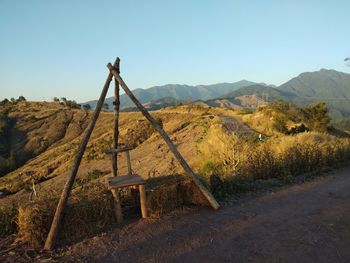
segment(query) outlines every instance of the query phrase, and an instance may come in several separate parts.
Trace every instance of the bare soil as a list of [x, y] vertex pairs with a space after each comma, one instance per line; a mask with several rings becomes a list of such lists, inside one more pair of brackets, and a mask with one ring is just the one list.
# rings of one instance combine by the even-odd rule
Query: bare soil
[[31, 254], [22, 249], [17, 252], [11, 251], [0, 256], [0, 261], [5, 262], [33, 261], [38, 262], [177, 262], [350, 262], [350, 167], [336, 171], [328, 176], [320, 178], [314, 181], [292, 186], [273, 192], [257, 195], [246, 196], [238, 199], [226, 201], [218, 211], [214, 211], [209, 208], [188, 208], [181, 211], [177, 211], [158, 220], [149, 219], [136, 221], [102, 234], [59, 249], [49, 254]]

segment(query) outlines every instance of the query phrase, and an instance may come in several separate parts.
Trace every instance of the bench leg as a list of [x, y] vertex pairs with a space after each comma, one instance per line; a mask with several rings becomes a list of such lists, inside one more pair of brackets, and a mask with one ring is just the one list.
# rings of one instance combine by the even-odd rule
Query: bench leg
[[122, 213], [121, 204], [119, 196], [119, 190], [118, 188], [116, 189], [111, 189], [112, 194], [114, 198], [114, 203], [115, 213], [117, 221], [119, 224], [123, 222], [123, 217]]
[[145, 186], [143, 185], [139, 185], [140, 199], [141, 208], [142, 218], [147, 218], [147, 214], [146, 199]]

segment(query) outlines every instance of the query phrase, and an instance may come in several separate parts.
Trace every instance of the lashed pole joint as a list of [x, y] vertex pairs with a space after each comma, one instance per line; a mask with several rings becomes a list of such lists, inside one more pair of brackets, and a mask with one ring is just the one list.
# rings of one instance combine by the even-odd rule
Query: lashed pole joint
[[167, 144], [169, 148], [185, 171], [188, 176], [190, 176], [193, 181], [199, 189], [209, 202], [211, 206], [215, 209], [219, 209], [219, 204], [211, 193], [200, 181], [189, 166], [172, 142], [167, 134], [160, 125], [149, 113], [145, 108], [137, 99], [130, 90], [120, 76], [116, 68], [115, 69], [110, 62], [107, 66], [114, 77], [118, 82], [125, 92], [134, 103], [140, 111], [150, 122], [162, 137]]

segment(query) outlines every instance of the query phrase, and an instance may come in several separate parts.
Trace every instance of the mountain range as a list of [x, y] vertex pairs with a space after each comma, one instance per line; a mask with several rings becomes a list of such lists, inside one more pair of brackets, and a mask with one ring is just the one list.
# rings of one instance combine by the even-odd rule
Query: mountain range
[[[138, 99], [141, 103], [147, 103], [163, 99], [164, 98], [171, 97], [176, 100], [180, 101], [184, 101], [207, 100], [220, 97], [230, 92], [238, 89], [244, 87], [252, 85], [257, 84], [257, 83], [245, 80], [242, 80], [237, 82], [231, 83], [221, 83], [210, 85], [199, 85], [193, 86], [187, 85], [173, 84], [169, 84], [161, 86], [156, 86], [146, 89], [137, 89], [133, 90], [133, 93]], [[125, 93], [120, 96], [120, 106], [122, 109], [135, 106]], [[105, 99], [105, 102], [112, 107], [114, 98], [110, 97]], [[93, 109], [96, 106], [97, 100], [95, 100], [82, 103], [85, 104], [90, 104]], [[260, 85], [266, 86], [266, 83], [260, 83]]]
[[[234, 104], [242, 107], [238, 98], [243, 96], [245, 102], [249, 96], [249, 101], [257, 101], [261, 105], [261, 100], [268, 102], [280, 99], [290, 101], [299, 106], [320, 101], [326, 102], [330, 110], [331, 117], [335, 121], [340, 120], [350, 115], [350, 74], [345, 73], [333, 70], [323, 69], [313, 72], [304, 72], [279, 86], [268, 85], [264, 83], [256, 83], [251, 81], [243, 80], [232, 83], [221, 83], [210, 85], [198, 85], [196, 86], [173, 84], [152, 87], [148, 89], [137, 89], [133, 90], [134, 95], [151, 110], [181, 103], [195, 102], [212, 106], [227, 107], [238, 108], [233, 105]], [[128, 110], [133, 110], [134, 106], [125, 93], [121, 97], [121, 109]], [[106, 102], [112, 107], [114, 97], [106, 98]], [[82, 104], [89, 104], [94, 108], [97, 101], [90, 101]], [[255, 97], [251, 98], [252, 95], [258, 97], [258, 100]]]

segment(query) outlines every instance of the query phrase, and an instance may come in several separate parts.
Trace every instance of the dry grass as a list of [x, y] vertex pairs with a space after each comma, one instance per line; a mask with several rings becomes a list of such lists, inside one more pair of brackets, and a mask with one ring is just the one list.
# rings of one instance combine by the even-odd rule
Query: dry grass
[[[79, 191], [74, 191], [72, 196], [66, 209], [59, 237], [62, 243], [80, 239], [90, 235], [95, 234], [115, 224], [112, 195], [107, 189], [104, 184], [95, 182], [89, 184]], [[173, 176], [160, 177], [147, 180], [146, 188], [147, 206], [150, 216], [156, 217], [187, 204], [207, 205], [206, 201], [199, 192], [188, 179], [179, 175]], [[18, 225], [19, 237], [24, 241], [29, 243], [33, 246], [41, 246], [44, 242], [47, 236], [57, 203], [57, 197], [46, 197], [41, 198], [18, 209]], [[123, 203], [129, 203], [132, 198], [130, 193], [123, 194]]]
[[16, 230], [17, 225], [16, 224], [16, 219], [18, 211], [17, 212], [17, 207], [13, 204], [12, 206], [0, 207], [0, 238], [8, 236], [10, 234], [14, 233]]
[[333, 136], [313, 132], [311, 133], [302, 133], [295, 136], [288, 136], [272, 138], [264, 142], [254, 141], [230, 136], [226, 134], [220, 134], [216, 133], [215, 137], [217, 141], [215, 141], [209, 145], [204, 144], [202, 153], [204, 153], [202, 165], [202, 174], [213, 191], [219, 196], [224, 196], [233, 192], [251, 190], [251, 186], [255, 181], [276, 179], [288, 182], [292, 181], [297, 177], [303, 174], [309, 176], [319, 175], [324, 171], [341, 166], [350, 161], [350, 140], [343, 138], [336, 138]]
[[[111, 197], [105, 186], [99, 183], [87, 185], [82, 191], [75, 191], [69, 200], [62, 224], [62, 227], [59, 235], [59, 239], [68, 241], [77, 239], [89, 235], [93, 234], [109, 225], [113, 223], [113, 210]], [[18, 229], [20, 238], [34, 246], [38, 246], [42, 245], [47, 236], [57, 203], [57, 197], [49, 197], [47, 196], [19, 208], [18, 213]]]

